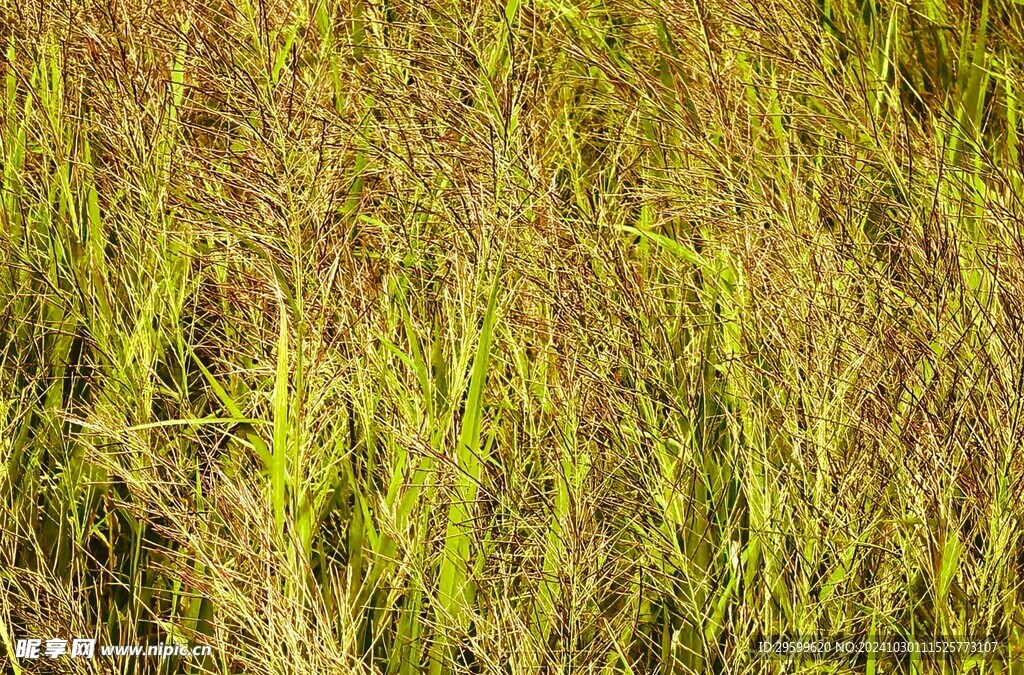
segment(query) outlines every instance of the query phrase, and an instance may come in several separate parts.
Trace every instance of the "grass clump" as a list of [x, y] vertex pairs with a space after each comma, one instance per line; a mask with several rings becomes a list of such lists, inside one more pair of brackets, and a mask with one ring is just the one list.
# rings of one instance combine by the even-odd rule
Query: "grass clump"
[[[127, 673], [1017, 673], [1022, 632], [1021, 411], [1024, 382], [1021, 120], [1024, 12], [1013, 0], [791, 0], [414, 2], [361, 0], [60, 3], [0, 0], [3, 84], [0, 110], [0, 662], [5, 671]], [[767, 659], [753, 653], [760, 635], [995, 638], [1000, 654]], [[202, 643], [214, 647], [207, 658], [16, 659], [12, 646], [23, 637], [92, 637], [102, 644]]]

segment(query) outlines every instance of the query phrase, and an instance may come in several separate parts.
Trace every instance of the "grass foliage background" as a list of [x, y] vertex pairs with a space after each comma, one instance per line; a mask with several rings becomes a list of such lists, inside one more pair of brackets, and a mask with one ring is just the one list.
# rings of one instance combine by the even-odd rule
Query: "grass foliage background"
[[[0, 668], [17, 673], [502, 673], [1011, 672], [1022, 633], [1022, 430], [1024, 259], [1020, 122], [1024, 98], [1024, 7], [1009, 0], [617, 0], [470, 2], [446, 0], [69, 0], [2, 0], [0, 116]], [[750, 642], [763, 632], [802, 635], [1003, 635], [1009, 648], [999, 659], [757, 660]], [[87, 637], [109, 644], [195, 641], [214, 646], [208, 660], [14, 660], [16, 638]]]

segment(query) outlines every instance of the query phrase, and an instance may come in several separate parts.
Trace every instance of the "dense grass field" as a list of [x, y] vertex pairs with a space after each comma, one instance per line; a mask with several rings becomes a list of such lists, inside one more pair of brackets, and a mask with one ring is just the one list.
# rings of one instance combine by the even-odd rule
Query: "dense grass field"
[[[1024, 367], [1024, 4], [1010, 0], [176, 0], [0, 0], [0, 670], [4, 673], [446, 674], [465, 673], [1024, 673], [1024, 509], [1021, 504]], [[1001, 640], [999, 654], [775, 658], [755, 654], [761, 635], [990, 638]], [[18, 639], [92, 637], [100, 644], [210, 644], [210, 657], [15, 658]]]

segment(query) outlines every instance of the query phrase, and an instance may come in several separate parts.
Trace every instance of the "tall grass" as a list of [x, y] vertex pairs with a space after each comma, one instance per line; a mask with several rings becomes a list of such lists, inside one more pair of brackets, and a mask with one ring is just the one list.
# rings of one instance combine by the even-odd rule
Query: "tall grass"
[[[1021, 118], [1024, 84], [1024, 6], [1011, 0], [524, 1], [285, 0], [181, 2], [0, 0], [3, 81], [0, 116], [0, 671], [19, 673], [1018, 673], [1024, 641], [1021, 516], [1024, 265]], [[760, 635], [997, 636], [1006, 646], [999, 655], [764, 659], [752, 651]], [[100, 644], [207, 643], [210, 658], [14, 659], [13, 644], [25, 637], [95, 637]]]

